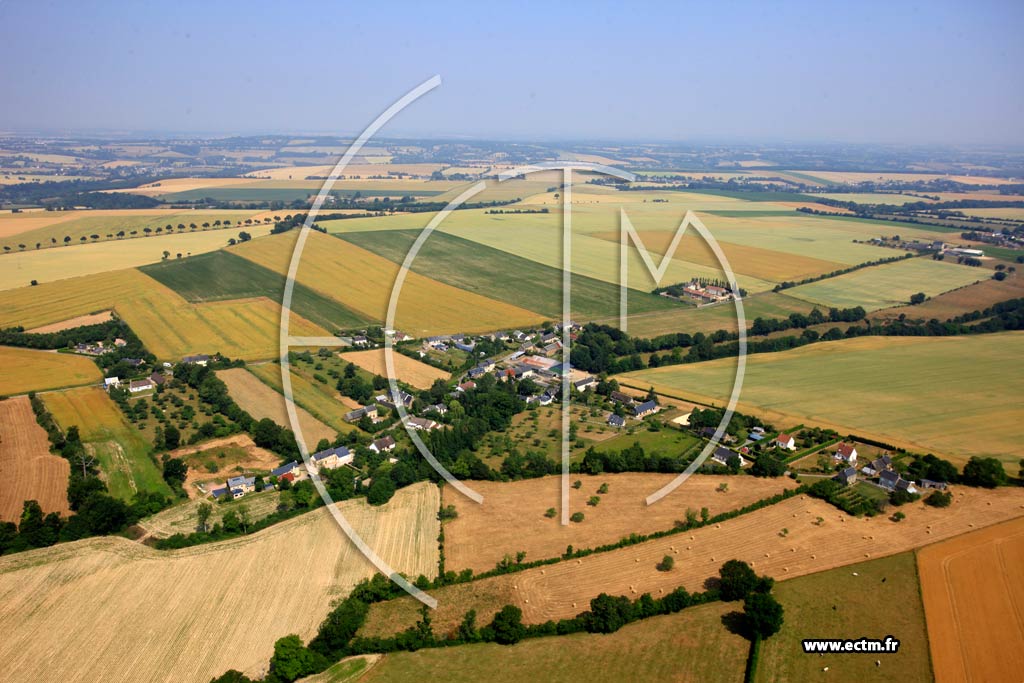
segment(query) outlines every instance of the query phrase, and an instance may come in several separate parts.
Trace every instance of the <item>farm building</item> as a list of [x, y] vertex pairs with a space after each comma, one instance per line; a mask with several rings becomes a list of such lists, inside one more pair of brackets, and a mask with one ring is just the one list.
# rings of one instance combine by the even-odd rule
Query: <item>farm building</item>
[[781, 448], [787, 450], [796, 450], [795, 440], [793, 436], [785, 433], [780, 433], [774, 440], [773, 442], [777, 448]]
[[609, 396], [611, 401], [625, 405], [631, 405], [634, 403], [634, 399], [630, 396], [624, 393], [617, 391], [612, 391]]
[[658, 404], [655, 401], [651, 400], [633, 406], [633, 414], [635, 418], [640, 419], [658, 412], [659, 408]]
[[345, 414], [344, 418], [346, 422], [356, 422], [365, 417], [376, 418], [378, 410], [376, 405], [369, 405], [349, 412]]
[[461, 392], [466, 392], [472, 390], [476, 388], [476, 383], [472, 381], [467, 381], [457, 386], [457, 390]]
[[749, 462], [741, 455], [730, 449], [722, 447], [718, 447], [711, 456], [711, 460], [723, 466], [729, 466], [730, 459], [734, 458], [738, 458], [739, 460], [740, 467], [745, 467]]
[[166, 383], [167, 379], [162, 373], [155, 371], [148, 377], [155, 385], [160, 386], [164, 385]]
[[619, 428], [625, 426], [625, 418], [614, 413], [610, 413], [607, 417], [607, 424], [612, 427]]
[[857, 457], [857, 452], [855, 446], [844, 442], [838, 446], [834, 455], [835, 460], [844, 462], [851, 465], [855, 464]]
[[443, 403], [439, 403], [437, 404], [433, 404], [428, 406], [424, 409], [424, 413], [435, 413], [440, 416], [446, 415], [449, 411], [449, 408]]
[[230, 493], [231, 497], [235, 499], [243, 497], [244, 495], [255, 491], [255, 477], [238, 476], [227, 479], [226, 486]]
[[891, 468], [892, 460], [888, 455], [883, 455], [862, 468], [861, 471], [868, 476], [875, 476]]
[[891, 491], [904, 490], [910, 493], [916, 493], [917, 490], [913, 483], [901, 477], [896, 471], [886, 470], [880, 473], [879, 480], [879, 484], [881, 487]]
[[317, 468], [335, 469], [344, 465], [351, 463], [355, 456], [345, 447], [337, 447], [324, 450], [311, 455], [311, 459]]
[[431, 431], [439, 428], [440, 424], [433, 420], [427, 418], [417, 417], [410, 417], [406, 420], [406, 424], [413, 429], [419, 431]]
[[104, 389], [108, 391], [112, 388], [117, 388], [121, 385], [120, 378], [115, 376], [115, 377], [104, 378]]
[[852, 484], [856, 481], [857, 472], [854, 467], [848, 467], [839, 472], [833, 479], [839, 482], [845, 486], [848, 486]]
[[289, 475], [294, 479], [299, 473], [299, 465], [296, 461], [292, 461], [284, 465], [270, 471], [270, 476], [274, 476], [280, 479], [284, 478]]
[[575, 381], [573, 386], [577, 391], [582, 392], [597, 386], [597, 382], [596, 377], [591, 376]]
[[[394, 409], [397, 405], [392, 395], [383, 394], [375, 397], [375, 400], [377, 404], [387, 407], [389, 409]], [[415, 398], [410, 394], [400, 389], [397, 394], [398, 401], [406, 408], [410, 408]]]
[[948, 487], [946, 482], [935, 481], [927, 479], [922, 479], [918, 482], [921, 488], [926, 489], [944, 490]]
[[374, 440], [369, 447], [368, 449], [377, 453], [389, 452], [395, 449], [396, 445], [395, 439], [389, 435], [378, 439]]
[[129, 392], [134, 393], [138, 393], [149, 390], [154, 389], [155, 385], [151, 379], [147, 378], [139, 380], [132, 380], [129, 384]]
[[210, 356], [203, 354], [199, 354], [197, 355], [185, 356], [182, 360], [183, 363], [188, 364], [195, 364], [197, 365], [206, 366], [210, 359]]

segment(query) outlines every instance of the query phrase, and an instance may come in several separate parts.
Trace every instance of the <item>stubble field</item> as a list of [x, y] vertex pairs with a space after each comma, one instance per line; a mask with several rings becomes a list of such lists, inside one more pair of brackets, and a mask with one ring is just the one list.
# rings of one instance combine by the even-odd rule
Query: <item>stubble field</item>
[[100, 382], [103, 376], [91, 358], [79, 355], [12, 347], [0, 346], [0, 366], [4, 369], [0, 376], [0, 396], [13, 395]]
[[[293, 632], [308, 640], [331, 608], [331, 600], [345, 595], [357, 581], [373, 574], [373, 567], [344, 536], [327, 510], [321, 509], [244, 538], [164, 554], [121, 538], [90, 539], [0, 559], [0, 626], [6, 636], [0, 644], [0, 658], [24, 680], [56, 683], [122, 680], [181, 681], [203, 683], [233, 667], [255, 678], [264, 674], [276, 639]], [[397, 569], [413, 576], [436, 573], [438, 487], [425, 483], [400, 490], [386, 506], [375, 509], [358, 500], [341, 503], [341, 509], [363, 538]]]
[[70, 466], [67, 460], [50, 452], [50, 444], [46, 433], [37, 423], [28, 398], [21, 396], [0, 401], [0, 480], [6, 483], [0, 490], [0, 521], [19, 521], [25, 500], [37, 500], [44, 513], [56, 512], [66, 516], [70, 512], [66, 495]]
[[[393, 352], [396, 379], [407, 383], [414, 387], [422, 389], [429, 389], [435, 380], [439, 379], [447, 381], [450, 377], [449, 373], [421, 362], [397, 352]], [[388, 377], [383, 348], [371, 350], [346, 352], [340, 354], [340, 358], [344, 361], [353, 363], [360, 368], [377, 375]]]
[[[570, 510], [585, 512], [585, 522], [562, 527], [559, 516], [545, 518], [545, 510], [559, 507], [560, 477], [554, 476], [508, 483], [494, 482], [472, 482], [471, 487], [485, 497], [483, 504], [474, 503], [450, 487], [444, 488], [444, 503], [455, 505], [459, 517], [445, 524], [447, 566], [457, 571], [466, 568], [479, 572], [490, 570], [507, 554], [513, 556], [519, 551], [525, 551], [527, 562], [562, 555], [568, 544], [578, 548], [591, 548], [616, 541], [633, 533], [648, 533], [671, 528], [678, 521], [685, 521], [688, 507], [698, 514], [705, 507], [714, 515], [744, 506], [796, 486], [792, 480], [704, 475], [695, 475], [669, 496], [655, 505], [647, 506], [644, 499], [675, 478], [672, 474], [623, 473], [588, 476], [574, 474], [571, 479], [583, 482], [580, 490], [570, 488]], [[600, 495], [598, 506], [586, 505], [592, 495]], [[608, 484], [607, 494], [596, 494], [602, 484]], [[727, 492], [716, 491], [722, 483], [728, 484]]]
[[966, 680], [977, 681], [1011, 681], [1024, 669], [1024, 519], [1018, 519], [921, 549], [918, 553], [918, 562], [936, 680], [942, 683]]

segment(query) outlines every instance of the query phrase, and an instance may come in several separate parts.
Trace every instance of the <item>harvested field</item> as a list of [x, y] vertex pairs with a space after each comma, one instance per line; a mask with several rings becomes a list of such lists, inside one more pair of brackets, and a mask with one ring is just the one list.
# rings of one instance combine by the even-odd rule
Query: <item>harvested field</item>
[[0, 396], [12, 395], [101, 382], [103, 375], [91, 358], [73, 354], [0, 346], [0, 365], [3, 369], [0, 379]]
[[57, 322], [27, 330], [25, 332], [39, 334], [57, 332], [82, 326], [98, 324], [109, 321], [112, 317], [113, 312], [109, 310], [96, 313], [78, 316], [62, 321]]
[[[805, 576], [777, 584], [773, 593], [785, 610], [785, 620], [780, 633], [763, 642], [755, 681], [770, 683], [777, 681], [805, 681], [823, 678], [822, 668], [828, 666], [827, 681], [839, 683], [864, 683], [868, 681], [928, 681], [933, 677], [928, 654], [928, 638], [914, 555], [908, 552]], [[891, 634], [900, 641], [899, 652], [875, 655], [858, 653], [828, 654], [823, 657], [805, 654], [801, 643], [802, 639], [867, 637], [880, 640]]]
[[70, 512], [66, 495], [70, 466], [67, 460], [50, 452], [50, 445], [46, 432], [38, 425], [28, 397], [20, 396], [0, 401], [0, 480], [6, 483], [0, 490], [0, 522], [18, 522], [23, 508], [23, 501], [36, 499], [44, 513], [57, 512], [66, 517]]
[[[244, 368], [234, 368], [217, 371], [217, 375], [228, 387], [229, 393], [241, 408], [257, 419], [269, 418], [279, 425], [290, 429], [291, 425], [288, 415], [284, 396], [276, 391]], [[313, 449], [321, 439], [335, 440], [337, 432], [314, 417], [301, 407], [296, 405], [299, 422], [307, 448]]]
[[[8, 668], [23, 680], [56, 683], [121, 680], [205, 682], [233, 667], [255, 678], [264, 675], [276, 639], [293, 632], [308, 641], [331, 608], [331, 600], [345, 595], [357, 581], [375, 573], [372, 566], [345, 537], [326, 509], [320, 509], [243, 538], [171, 552], [160, 552], [118, 537], [92, 539], [0, 558], [0, 626], [5, 634], [0, 653]], [[375, 509], [356, 499], [339, 505], [362, 537], [398, 570], [413, 576], [437, 572], [438, 488], [424, 483], [401, 489], [387, 505]]]
[[[850, 517], [825, 502], [802, 495], [773, 506], [715, 525], [604, 553], [465, 584], [455, 585], [433, 592], [440, 605], [433, 615], [434, 628], [442, 632], [457, 625], [469, 607], [478, 610], [478, 623], [487, 623], [499, 608], [510, 601], [522, 608], [526, 624], [574, 616], [601, 592], [635, 598], [646, 591], [656, 596], [682, 585], [689, 591], [701, 591], [706, 580], [716, 574], [723, 561], [736, 558], [750, 562], [756, 571], [783, 580], [875, 558], [888, 556], [1024, 515], [1024, 489], [1007, 487], [992, 491], [956, 488], [953, 507], [939, 510], [919, 502], [901, 507], [907, 518], [897, 524], [883, 516], [864, 518]], [[389, 634], [413, 624], [418, 617], [416, 605], [405, 598], [373, 606], [363, 633]], [[676, 556], [675, 568], [669, 572], [658, 571], [656, 566], [667, 553]]]
[[[341, 395], [331, 384], [324, 384], [308, 378], [304, 368], [296, 364], [291, 364], [291, 375], [294, 402], [311, 415], [340, 433], [356, 430], [356, 426], [345, 421], [344, 417], [351, 409], [361, 407], [350, 399]], [[275, 362], [248, 365], [248, 371], [279, 393], [283, 393], [283, 383], [280, 363]]]
[[921, 181], [941, 180], [950, 181], [967, 185], [995, 185], [1010, 184], [1016, 181], [1005, 178], [984, 176], [951, 175], [938, 173], [867, 172], [832, 171], [813, 171], [806, 174], [811, 176], [835, 183], [852, 184], [863, 182], [879, 183], [884, 182], [911, 183]]
[[[185, 460], [189, 467], [183, 487], [190, 498], [202, 498], [206, 496], [196, 485], [212, 482], [223, 483], [226, 477], [231, 477], [241, 473], [266, 472], [278, 466], [281, 461], [281, 457], [266, 449], [258, 447], [248, 434], [243, 433], [208, 441], [198, 445], [182, 447], [170, 452], [171, 456]], [[211, 465], [216, 465], [217, 473], [211, 472]]]
[[[210, 231], [148, 237], [144, 238], [81, 244], [74, 247], [36, 250], [8, 254], [2, 257], [4, 266], [0, 273], [0, 289], [5, 290], [28, 286], [33, 279], [41, 283], [134, 267], [161, 261], [166, 250], [173, 259], [178, 252], [185, 256], [217, 250], [227, 245], [227, 240], [237, 234], [233, 231]], [[244, 227], [255, 239], [267, 235], [271, 229], [269, 225]]]
[[[311, 231], [308, 238], [296, 279], [311, 289], [333, 298], [371, 320], [384, 321], [391, 290], [399, 271], [399, 265], [342, 240]], [[539, 323], [542, 319], [539, 314], [446, 285], [410, 271], [406, 278], [396, 311], [396, 326], [414, 336], [423, 336], [430, 333], [487, 331]], [[238, 246], [233, 252], [280, 273], [287, 272], [298, 230], [263, 240], [254, 240]], [[337, 277], [340, 272], [347, 273], [343, 281]]]
[[[710, 333], [722, 329], [732, 332], [736, 332], [736, 311], [733, 302], [698, 308], [679, 306], [674, 311], [645, 313], [630, 313], [627, 323], [629, 333], [638, 336], [649, 337], [678, 332], [694, 333], [699, 332]], [[813, 304], [776, 292], [764, 292], [743, 298], [745, 316], [749, 327], [757, 317], [772, 318], [788, 317], [789, 313], [808, 313], [814, 308]], [[618, 317], [601, 320], [606, 324], [618, 325]]]
[[1024, 668], [1024, 519], [1018, 519], [923, 548], [918, 553], [918, 565], [936, 680], [942, 683], [958, 681], [1013, 681]]
[[111, 494], [129, 502], [137, 491], [152, 491], [168, 497], [173, 494], [162, 476], [162, 470], [152, 457], [152, 445], [125, 417], [119, 408], [102, 388], [96, 387], [84, 387], [65, 391], [45, 393], [42, 397], [46, 406], [61, 429], [65, 431], [73, 425], [78, 425], [82, 440], [97, 459], [101, 474]]
[[[570, 489], [570, 511], [585, 511], [584, 523], [562, 526], [558, 516], [547, 518], [544, 511], [559, 505], [560, 477], [555, 476], [511, 482], [471, 482], [470, 486], [484, 496], [484, 504], [476, 504], [448, 486], [443, 493], [444, 503], [456, 505], [458, 518], [445, 523], [445, 550], [447, 567], [457, 571], [470, 567], [477, 573], [490, 570], [505, 556], [525, 550], [527, 562], [560, 556], [569, 544], [577, 548], [591, 548], [617, 541], [634, 533], [649, 533], [671, 528], [678, 521], [685, 521], [688, 507], [698, 514], [704, 506], [713, 515], [739, 508], [797, 486], [793, 480], [732, 476], [695, 475], [663, 501], [651, 506], [645, 505], [645, 498], [673, 479], [675, 474], [622, 473], [597, 475], [573, 475], [573, 479], [583, 481], [580, 490]], [[608, 494], [600, 494], [600, 502], [595, 508], [585, 504], [603, 483], [609, 485]], [[722, 483], [728, 484], [728, 492], [715, 491]]]
[[989, 279], [941, 294], [915, 306], [908, 305], [876, 311], [870, 317], [877, 320], [895, 319], [904, 314], [911, 319], [929, 320], [933, 318], [943, 321], [961, 314], [981, 310], [1001, 301], [1024, 296], [1024, 280], [1020, 277], [1014, 276], [1002, 281]]
[[[1020, 454], [1018, 433], [1023, 411], [1015, 399], [1024, 393], [1024, 376], [1007, 370], [1017, 366], [1024, 351], [1024, 333], [1004, 333], [942, 338], [868, 337], [815, 344], [788, 351], [749, 356], [739, 410], [761, 414], [778, 424], [802, 422], [835, 429], [841, 433], [874, 437], [883, 442], [934, 453], [962, 463], [971, 455], [991, 456], [1015, 466]], [[652, 385], [661, 393], [722, 404], [735, 375], [735, 358], [715, 361], [641, 371], [618, 376], [620, 382], [643, 390]], [[934, 368], [970, 367], [970, 382], [951, 382]]]
[[[396, 375], [396, 379], [421, 389], [429, 389], [435, 380], [440, 379], [447, 381], [450, 377], [450, 373], [444, 371], [411, 358], [395, 351], [393, 355]], [[370, 372], [384, 377], [388, 376], [383, 349], [347, 352], [339, 354], [340, 358]]]
[[691, 681], [731, 683], [742, 680], [749, 642], [730, 632], [722, 625], [722, 618], [734, 608], [731, 604], [715, 603], [690, 608], [676, 614], [656, 617], [628, 625], [611, 635], [583, 634], [526, 640], [513, 646], [480, 644], [388, 654], [361, 679], [366, 682], [385, 681], [443, 680], [450, 683], [543, 681], [553, 683], [576, 683], [580, 681]]

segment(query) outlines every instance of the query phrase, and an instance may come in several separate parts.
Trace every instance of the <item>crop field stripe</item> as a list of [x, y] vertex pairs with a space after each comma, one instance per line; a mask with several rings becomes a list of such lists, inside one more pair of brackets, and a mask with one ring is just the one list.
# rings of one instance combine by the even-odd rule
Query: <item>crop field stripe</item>
[[[519, 306], [527, 302], [534, 310], [553, 317], [561, 314], [562, 299], [561, 270], [451, 234], [435, 232], [423, 245], [412, 265], [414, 271], [450, 285]], [[584, 317], [612, 316], [618, 312], [619, 290], [615, 285], [584, 276], [575, 276], [574, 280], [573, 299], [574, 312]], [[410, 230], [342, 233], [338, 237], [399, 264], [403, 262], [418, 234]], [[633, 290], [629, 301], [636, 311], [681, 309], [680, 305], [652, 295], [645, 291]]]

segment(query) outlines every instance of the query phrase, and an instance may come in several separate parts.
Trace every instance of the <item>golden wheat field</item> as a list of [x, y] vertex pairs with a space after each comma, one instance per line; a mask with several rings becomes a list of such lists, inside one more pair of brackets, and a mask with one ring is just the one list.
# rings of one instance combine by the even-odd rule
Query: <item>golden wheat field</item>
[[[324, 508], [244, 538], [172, 552], [159, 552], [119, 537], [92, 539], [0, 558], [0, 626], [5, 634], [0, 650], [5, 666], [27, 681], [67, 683], [142, 680], [204, 683], [232, 667], [257, 678], [265, 673], [275, 639], [293, 632], [308, 640], [331, 608], [331, 600], [345, 595], [357, 581], [374, 573], [372, 566], [347, 539]], [[438, 487], [424, 483], [400, 490], [386, 506], [374, 509], [360, 500], [341, 503], [343, 513], [374, 549], [398, 570], [413, 576], [437, 573]]]
[[[1024, 489], [1004, 488], [991, 491], [957, 487], [953, 506], [942, 510], [918, 502], [901, 508], [907, 517], [897, 524], [884, 516], [865, 518], [851, 517], [822, 501], [801, 495], [778, 504], [717, 524], [605, 553], [434, 591], [440, 605], [433, 615], [435, 627], [441, 631], [458, 624], [467, 609], [477, 608], [479, 623], [487, 623], [493, 613], [510, 601], [521, 608], [526, 623], [571, 617], [587, 608], [590, 600], [602, 592], [634, 598], [647, 591], [656, 597], [681, 585], [691, 591], [699, 591], [726, 559], [740, 559], [749, 562], [756, 571], [783, 580], [874, 558], [888, 556], [1024, 515]], [[403, 629], [417, 620], [416, 607], [405, 598], [373, 606], [364, 631], [368, 634], [381, 634]], [[675, 569], [664, 573], [655, 567], [666, 554], [675, 557]]]
[[941, 682], [1013, 680], [1013, 675], [1024, 670], [1024, 518], [1012, 521], [923, 548], [918, 554], [919, 573], [936, 680]]
[[[435, 380], [440, 379], [447, 381], [451, 377], [449, 373], [399, 353], [393, 353], [396, 379], [400, 380], [420, 389], [429, 389]], [[350, 362], [367, 371], [384, 377], [388, 376], [384, 353], [383, 349], [347, 352], [339, 355], [343, 360]]]
[[[390, 261], [345, 241], [316, 232], [310, 232], [296, 277], [297, 281], [348, 306], [373, 320], [384, 321], [392, 289], [400, 268]], [[494, 300], [444, 284], [409, 271], [397, 307], [395, 326], [414, 336], [446, 332], [474, 332], [522, 326], [541, 322], [541, 316], [528, 310]], [[280, 273], [286, 273], [294, 249], [297, 230], [281, 235], [245, 243], [232, 249], [234, 253]]]
[[103, 376], [91, 358], [73, 354], [0, 346], [0, 396], [19, 394], [100, 382]]
[[[130, 269], [44, 284], [34, 288], [0, 292], [0, 325], [40, 326], [111, 308], [127, 322], [151, 352], [161, 359], [175, 360], [192, 353], [221, 353], [233, 358], [249, 360], [272, 358], [279, 354], [280, 305], [264, 297], [192, 304], [167, 287], [139, 271]], [[325, 330], [292, 312], [291, 327], [294, 334], [315, 336], [328, 334]]]
[[113, 311], [107, 310], [92, 314], [87, 314], [26, 330], [29, 333], [39, 334], [56, 332], [83, 326], [98, 324], [109, 321], [112, 317]]
[[70, 466], [67, 460], [50, 452], [50, 444], [46, 433], [38, 424], [28, 398], [21, 396], [0, 401], [0, 479], [4, 484], [0, 489], [0, 521], [18, 521], [25, 500], [37, 500], [44, 513], [57, 512], [65, 516], [70, 512], [66, 495]]

